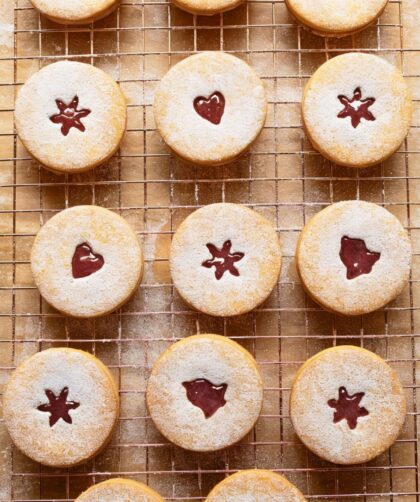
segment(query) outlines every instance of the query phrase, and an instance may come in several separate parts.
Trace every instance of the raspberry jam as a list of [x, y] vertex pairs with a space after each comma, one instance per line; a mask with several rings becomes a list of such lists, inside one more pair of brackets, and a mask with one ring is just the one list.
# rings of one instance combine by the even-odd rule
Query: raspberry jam
[[217, 385], [219, 386], [214, 385], [206, 379], [199, 379], [192, 381], [182, 383], [186, 390], [187, 397], [192, 404], [200, 408], [203, 412], [206, 418], [210, 418], [219, 408], [223, 407], [226, 403], [224, 396], [227, 389], [227, 384]]
[[343, 236], [341, 240], [340, 258], [347, 269], [347, 279], [351, 280], [363, 274], [368, 274], [371, 272], [374, 265], [380, 258], [380, 253], [371, 251], [367, 248], [364, 240], [360, 239], [351, 238], [347, 236]]
[[203, 118], [216, 125], [220, 124], [222, 117], [224, 113], [225, 103], [225, 98], [220, 92], [216, 92], [208, 97], [199, 96], [195, 98], [193, 103], [195, 111]]
[[81, 278], [86, 277], [96, 272], [102, 268], [104, 264], [104, 260], [103, 256], [93, 251], [90, 245], [86, 243], [82, 243], [76, 247], [72, 260], [72, 274], [74, 278]]

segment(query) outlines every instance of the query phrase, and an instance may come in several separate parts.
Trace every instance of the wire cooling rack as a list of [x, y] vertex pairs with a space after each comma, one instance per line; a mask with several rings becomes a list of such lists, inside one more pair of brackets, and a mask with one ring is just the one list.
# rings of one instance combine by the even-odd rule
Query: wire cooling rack
[[[282, 1], [252, 0], [232, 12], [208, 18], [191, 16], [163, 1], [123, 0], [119, 11], [93, 25], [65, 28], [40, 17], [27, 0], [0, 0], [0, 393], [12, 368], [29, 355], [51, 346], [71, 346], [92, 352], [110, 366], [121, 389], [122, 411], [116, 435], [105, 451], [88, 464], [67, 470], [46, 468], [30, 461], [11, 445], [0, 414], [0, 498], [1, 502], [72, 500], [90, 484], [119, 475], [146, 482], [169, 500], [203, 500], [212, 487], [232, 471], [255, 467], [272, 469], [284, 474], [312, 500], [419, 501], [418, 460], [418, 382], [420, 302], [420, 34], [420, 0], [392, 0], [378, 23], [362, 33], [339, 40], [324, 40], [295, 25]], [[300, 364], [319, 350], [337, 344], [361, 345], [378, 353], [390, 362], [402, 379], [410, 408], [404, 431], [392, 449], [367, 465], [339, 467], [323, 461], [309, 453], [296, 438], [289, 419], [288, 403], [291, 380]], [[148, 374], [155, 358], [175, 340], [199, 332], [213, 332], [232, 337], [255, 355], [265, 378], [265, 399], [262, 415], [253, 432], [229, 450], [207, 454], [188, 453], [168, 443], [155, 429], [145, 408], [144, 393]], [[362, 317], [343, 319], [324, 312], [304, 295], [292, 260], [299, 231], [310, 216], [329, 203], [356, 197], [382, 204], [399, 217], [411, 234], [415, 256], [410, 284], [398, 299], [384, 310]], [[168, 252], [172, 231], [196, 207], [219, 201], [241, 202], [264, 214], [276, 225], [283, 244], [285, 258], [281, 278], [270, 299], [252, 314], [232, 319], [216, 319], [190, 311], [178, 296], [171, 283], [168, 264]], [[156, 84], [172, 64], [201, 49], [230, 51], [253, 65], [266, 84], [269, 98], [269, 113], [265, 129], [249, 155], [226, 167], [202, 168], [186, 164], [171, 155], [154, 128], [151, 103]], [[351, 50], [374, 52], [402, 68], [416, 100], [413, 127], [401, 150], [383, 165], [358, 172], [334, 166], [314, 152], [303, 134], [299, 105], [302, 89], [309, 76], [329, 57]], [[61, 316], [41, 300], [30, 275], [29, 254], [34, 235], [45, 221], [61, 209], [78, 204], [98, 204], [116, 211], [129, 220], [144, 244], [146, 259], [145, 279], [136, 296], [119, 312], [99, 320], [77, 320]], [[13, 120], [14, 99], [21, 84], [41, 66], [62, 59], [84, 61], [105, 69], [117, 79], [128, 99], [128, 130], [119, 152], [106, 166], [84, 175], [55, 176], [31, 160], [15, 135]]]

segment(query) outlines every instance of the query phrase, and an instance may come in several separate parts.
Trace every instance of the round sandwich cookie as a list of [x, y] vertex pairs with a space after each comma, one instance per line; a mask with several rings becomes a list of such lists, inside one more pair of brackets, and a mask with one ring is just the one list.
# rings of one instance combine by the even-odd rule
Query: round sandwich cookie
[[175, 5], [181, 9], [186, 11], [192, 14], [208, 16], [228, 11], [233, 9], [242, 4], [245, 0], [172, 0]]
[[170, 270], [175, 287], [184, 300], [192, 307], [209, 315], [226, 317], [243, 314], [250, 311], [265, 301], [275, 286], [279, 277], [282, 259], [281, 248], [276, 231], [272, 224], [261, 215], [242, 205], [226, 203], [219, 203], [202, 207], [187, 217], [181, 224], [173, 237], [170, 254]]
[[61, 61], [47, 66], [31, 76], [20, 90], [15, 105], [15, 119], [16, 129], [20, 139], [31, 155], [46, 168], [57, 173], [77, 173], [89, 170], [107, 161], [118, 149], [126, 128], [126, 103], [125, 98], [119, 86], [110, 76], [100, 69], [88, 64], [68, 61]]
[[44, 299], [62, 313], [77, 317], [94, 317], [104, 315], [117, 309], [125, 303], [137, 289], [141, 281], [143, 273], [143, 254], [137, 236], [125, 220], [113, 212], [97, 206], [77, 206], [65, 210], [52, 217], [39, 231], [31, 250], [31, 265], [35, 283]]
[[115, 478], [100, 483], [96, 485], [92, 486], [78, 497], [74, 502], [164, 502], [164, 499], [156, 492], [143, 483], [127, 479]]
[[254, 502], [305, 502], [306, 500], [302, 493], [284, 477], [271, 471], [259, 469], [251, 469], [238, 472], [228, 477], [215, 486], [208, 496], [205, 502], [235, 502], [239, 501]]
[[397, 218], [384, 208], [375, 204], [361, 201], [351, 200], [334, 204], [317, 213], [305, 226], [298, 242], [296, 253], [296, 265], [304, 287], [313, 300], [329, 311], [344, 315], [359, 315], [368, 313], [383, 307], [400, 293], [408, 281], [411, 265], [411, 245], [408, 235]]
[[92, 22], [107, 16], [119, 6], [121, 0], [30, 0], [34, 7], [42, 14], [49, 19], [57, 23], [64, 24], [83, 24]]
[[367, 462], [384, 452], [395, 442], [404, 424], [406, 412], [406, 402], [402, 386], [395, 371], [381, 358], [368, 350], [353, 346], [338, 346], [323, 351], [308, 360], [299, 370], [292, 385], [290, 399], [290, 414], [295, 431], [304, 444], [315, 454], [328, 461], [339, 464], [354, 464]]
[[117, 422], [119, 410], [119, 401], [118, 390], [109, 369], [97, 358], [83, 351], [67, 348], [53, 348], [38, 353], [26, 360], [13, 372], [4, 392], [3, 405], [4, 418], [7, 429], [15, 445], [26, 455], [36, 462], [53, 467], [68, 467], [87, 461], [101, 451], [110, 439]]
[[234, 160], [250, 147], [263, 128], [267, 110], [267, 100], [264, 85], [253, 69], [241, 59], [225, 53], [215, 51], [196, 54], [185, 59], [173, 66], [163, 78], [157, 89], [154, 100], [154, 115], [157, 128], [167, 145], [179, 156], [189, 162], [208, 166], [224, 164]]
[[219, 335], [205, 334], [188, 337], [172, 345], [154, 364], [147, 388], [146, 399], [151, 418], [158, 429], [168, 440], [185, 449], [196, 451], [213, 451], [222, 449], [235, 443], [241, 439], [251, 430], [258, 418], [261, 410], [263, 397], [263, 383], [255, 360], [247, 351], [234, 341]]
[[399, 69], [377, 56], [360, 53], [348, 53], [331, 59], [317, 70], [305, 87], [302, 105], [304, 126], [307, 134], [314, 148], [332, 162], [349, 167], [360, 168], [368, 167], [384, 161], [399, 149], [408, 133], [412, 115], [412, 102], [409, 89]]
[[362, 30], [374, 23], [384, 10], [388, 2], [388, 0], [307, 0], [284, 0], [291, 13], [296, 19], [301, 24], [317, 35], [329, 37], [342, 37]]

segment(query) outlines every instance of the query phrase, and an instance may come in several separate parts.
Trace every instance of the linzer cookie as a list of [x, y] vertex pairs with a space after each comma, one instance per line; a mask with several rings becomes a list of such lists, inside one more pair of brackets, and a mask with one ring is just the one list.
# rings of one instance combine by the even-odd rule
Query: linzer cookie
[[97, 206], [78, 206], [65, 210], [52, 217], [40, 230], [35, 240], [31, 254], [31, 266], [35, 282], [45, 300], [61, 312], [77, 317], [95, 317], [114, 311], [127, 301], [139, 286], [143, 272], [143, 254], [136, 235], [127, 222], [115, 213]]
[[91, 487], [79, 496], [75, 502], [164, 502], [164, 499], [156, 492], [142, 483], [127, 479], [118, 478], [114, 478]]
[[333, 162], [349, 167], [360, 168], [371, 166], [385, 160], [395, 153], [403, 142], [409, 130], [412, 113], [412, 103], [409, 90], [400, 70], [378, 57], [373, 55], [358, 53], [349, 53], [331, 59], [317, 70], [305, 87], [302, 106], [304, 125], [309, 138], [315, 149]]
[[387, 450], [396, 440], [404, 423], [406, 411], [406, 402], [403, 389], [396, 373], [385, 361], [370, 351], [355, 346], [338, 346], [320, 352], [305, 363], [297, 374], [291, 390], [290, 403], [291, 419], [296, 432], [304, 444], [313, 452], [326, 460], [339, 464], [353, 464], [367, 462]]
[[334, 204], [316, 214], [304, 227], [297, 246], [296, 255], [296, 264], [300, 277], [307, 292], [313, 299], [327, 310], [344, 315], [358, 315], [371, 312], [382, 307], [392, 300], [402, 291], [409, 277], [411, 264], [411, 247], [409, 237], [399, 221], [387, 210], [375, 204], [361, 201], [347, 201]]
[[173, 2], [177, 7], [193, 14], [210, 16], [215, 14], [220, 13], [231, 10], [242, 4], [244, 0], [177, 0], [173, 0]]
[[65, 24], [79, 24], [88, 23], [105, 17], [118, 7], [120, 0], [34, 0], [30, 0], [34, 7], [40, 11], [45, 16], [56, 23]]
[[213, 316], [233, 316], [249, 312], [267, 299], [277, 282], [281, 267], [281, 247], [274, 227], [266, 219], [256, 212], [241, 205], [224, 203], [205, 206], [195, 211], [182, 222], [173, 238], [170, 255], [170, 266], [173, 282], [183, 299], [195, 309]]
[[252, 68], [243, 61], [231, 55], [220, 52], [204, 52], [189, 57], [173, 66], [159, 84], [154, 100], [154, 114], [157, 127], [165, 142], [181, 157], [190, 162], [205, 165], [219, 165], [233, 160], [244, 152], [258, 136], [265, 122], [267, 103], [264, 85]]
[[116, 152], [124, 134], [126, 125], [126, 102], [120, 88], [108, 74], [94, 66], [78, 62], [62, 61], [45, 67], [31, 77], [20, 90], [15, 105], [15, 120], [17, 132], [24, 145], [35, 159], [50, 170], [61, 173], [76, 173], [89, 170], [106, 161]]
[[329, 37], [340, 37], [360, 31], [367, 27], [376, 21], [386, 7], [388, 0], [347, 0], [343, 2], [337, 2], [337, 0], [285, 0], [287, 6], [296, 20], [316, 34]]
[[52, 348], [36, 354], [23, 362], [12, 375], [5, 389], [3, 403], [4, 420], [8, 431], [13, 441], [22, 452], [35, 461], [45, 465], [56, 467], [66, 467], [75, 465], [86, 461], [98, 453], [110, 439], [118, 418], [119, 408], [118, 390], [111, 374], [105, 365], [95, 357], [83, 351], [66, 348]]
[[188, 337], [172, 345], [154, 364], [148, 384], [146, 396], [148, 409], [155, 425], [166, 438], [185, 449], [197, 451], [212, 451], [222, 449], [235, 443], [245, 436], [253, 427], [261, 411], [263, 395], [263, 383], [255, 361], [251, 355], [237, 343], [223, 336], [206, 334]]
[[302, 493], [284, 477], [271, 471], [259, 469], [245, 470], [228, 477], [215, 486], [208, 496], [205, 502], [236, 502], [240, 501], [253, 502], [305, 502], [306, 500]]

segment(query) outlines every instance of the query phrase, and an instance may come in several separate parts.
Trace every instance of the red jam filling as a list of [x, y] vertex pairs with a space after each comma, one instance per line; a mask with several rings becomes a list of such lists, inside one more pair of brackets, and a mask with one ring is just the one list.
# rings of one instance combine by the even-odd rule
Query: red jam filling
[[84, 243], [77, 246], [74, 253], [72, 260], [72, 274], [74, 278], [81, 278], [86, 277], [96, 272], [102, 268], [104, 264], [104, 259], [102, 255], [95, 253], [92, 249], [88, 243]]
[[46, 412], [50, 413], [49, 422], [50, 427], [53, 427], [60, 419], [64, 420], [67, 424], [72, 424], [72, 419], [68, 411], [76, 409], [80, 406], [80, 404], [72, 401], [67, 401], [69, 390], [66, 386], [60, 393], [59, 396], [55, 396], [55, 394], [50, 390], [45, 390], [45, 393], [49, 401], [49, 403], [38, 406], [38, 410], [42, 412]]
[[82, 109], [78, 110], [79, 99], [76, 95], [69, 104], [64, 103], [62, 100], [56, 99], [56, 103], [59, 111], [59, 113], [51, 116], [50, 119], [53, 123], [57, 124], [61, 124], [61, 133], [65, 136], [67, 136], [73, 127], [77, 129], [82, 132], [85, 132], [85, 127], [81, 121], [81, 119], [85, 117], [92, 112], [88, 109]]
[[224, 112], [225, 104], [225, 99], [223, 95], [219, 92], [214, 92], [211, 96], [207, 97], [199, 96], [195, 98], [193, 103], [195, 111], [203, 118], [207, 120], [216, 125], [220, 124]]
[[364, 240], [360, 239], [356, 239], [345, 236], [341, 240], [340, 258], [347, 269], [347, 279], [351, 280], [363, 274], [369, 274], [371, 271], [374, 265], [380, 258], [381, 254], [377, 252], [372, 252], [367, 248]]
[[239, 270], [236, 268], [235, 263], [243, 259], [245, 255], [244, 253], [240, 252], [231, 253], [232, 243], [230, 240], [226, 240], [220, 250], [214, 245], [210, 243], [206, 245], [212, 256], [212, 258], [203, 262], [202, 267], [209, 268], [215, 267], [215, 276], [217, 280], [220, 280], [223, 276], [225, 272], [230, 272], [231, 275], [236, 276], [240, 276]]
[[366, 393], [361, 392], [349, 395], [345, 387], [339, 387], [339, 400], [333, 399], [328, 400], [328, 405], [336, 410], [333, 417], [333, 422], [337, 423], [342, 420], [346, 420], [350, 429], [355, 429], [357, 426], [358, 417], [363, 417], [369, 415], [368, 409], [358, 406]]
[[205, 379], [199, 379], [192, 381], [182, 383], [186, 390], [187, 397], [192, 404], [200, 408], [203, 412], [207, 420], [220, 408], [223, 407], [226, 403], [224, 396], [227, 389], [227, 384], [223, 384], [218, 386], [213, 385], [212, 383]]
[[376, 100], [375, 98], [370, 98], [362, 99], [362, 92], [360, 87], [355, 89], [352, 99], [351, 99], [343, 95], [338, 96], [339, 101], [344, 105], [344, 109], [338, 114], [338, 118], [345, 118], [350, 117], [353, 128], [357, 128], [361, 122], [362, 118], [368, 121], [376, 121], [375, 117], [369, 109], [374, 104]]

